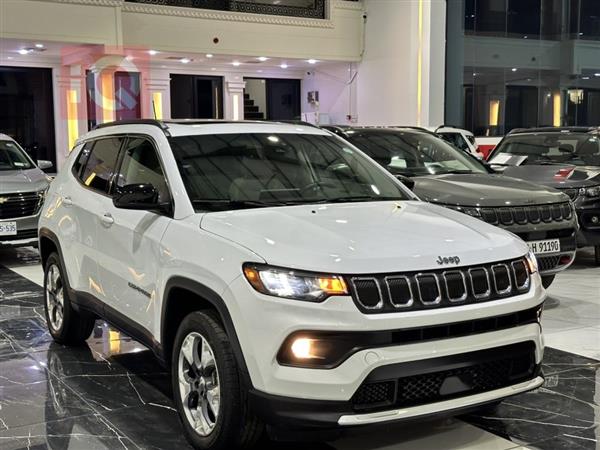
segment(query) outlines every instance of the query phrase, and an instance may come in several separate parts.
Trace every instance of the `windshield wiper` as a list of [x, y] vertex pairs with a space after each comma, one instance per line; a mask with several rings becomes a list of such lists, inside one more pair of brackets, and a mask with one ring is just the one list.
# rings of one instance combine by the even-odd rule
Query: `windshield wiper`
[[472, 174], [473, 172], [472, 170], [464, 169], [456, 169], [454, 170], [449, 170], [435, 173], [434, 175], [454, 174]]
[[402, 201], [407, 199], [392, 197], [384, 197], [362, 196], [345, 196], [339, 197], [327, 198], [309, 202], [310, 203], [337, 203], [371, 201]]
[[196, 206], [203, 207], [210, 210], [244, 209], [280, 206], [284, 206], [288, 204], [281, 202], [269, 202], [246, 200], [213, 199], [198, 199], [192, 200], [192, 204]]

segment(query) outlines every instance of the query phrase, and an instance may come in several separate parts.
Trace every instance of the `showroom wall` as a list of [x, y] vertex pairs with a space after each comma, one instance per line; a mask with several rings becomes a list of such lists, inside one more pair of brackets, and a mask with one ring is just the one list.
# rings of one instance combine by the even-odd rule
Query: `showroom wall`
[[366, 21], [365, 30], [365, 49], [358, 73], [358, 122], [365, 125], [434, 125], [443, 123], [444, 72], [445, 62], [445, 0], [390, 1], [384, 0], [365, 0]]

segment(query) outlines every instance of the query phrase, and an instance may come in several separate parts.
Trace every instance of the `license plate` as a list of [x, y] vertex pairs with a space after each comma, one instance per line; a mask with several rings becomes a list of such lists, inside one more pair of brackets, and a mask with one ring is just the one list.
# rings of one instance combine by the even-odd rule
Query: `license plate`
[[558, 239], [553, 239], [549, 240], [533, 241], [527, 243], [531, 251], [536, 255], [541, 254], [558, 253], [561, 251], [560, 240]]
[[17, 223], [15, 222], [0, 222], [0, 236], [13, 236], [17, 234]]

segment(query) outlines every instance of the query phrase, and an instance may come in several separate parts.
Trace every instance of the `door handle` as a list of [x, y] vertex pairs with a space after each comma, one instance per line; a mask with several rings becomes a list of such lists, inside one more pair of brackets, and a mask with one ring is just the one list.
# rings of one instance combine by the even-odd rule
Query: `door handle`
[[101, 217], [101, 221], [104, 226], [109, 227], [114, 223], [114, 219], [112, 215], [110, 213], [106, 213]]
[[73, 205], [73, 202], [71, 197], [70, 196], [66, 196], [62, 198], [62, 201], [63, 205], [68, 207]]

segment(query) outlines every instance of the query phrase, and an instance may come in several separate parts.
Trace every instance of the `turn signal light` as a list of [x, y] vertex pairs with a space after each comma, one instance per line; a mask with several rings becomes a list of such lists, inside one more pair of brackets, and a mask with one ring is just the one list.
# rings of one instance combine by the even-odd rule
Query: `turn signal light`
[[342, 278], [318, 278], [319, 288], [324, 292], [330, 295], [343, 295], [347, 293], [347, 288], [345, 283]]

